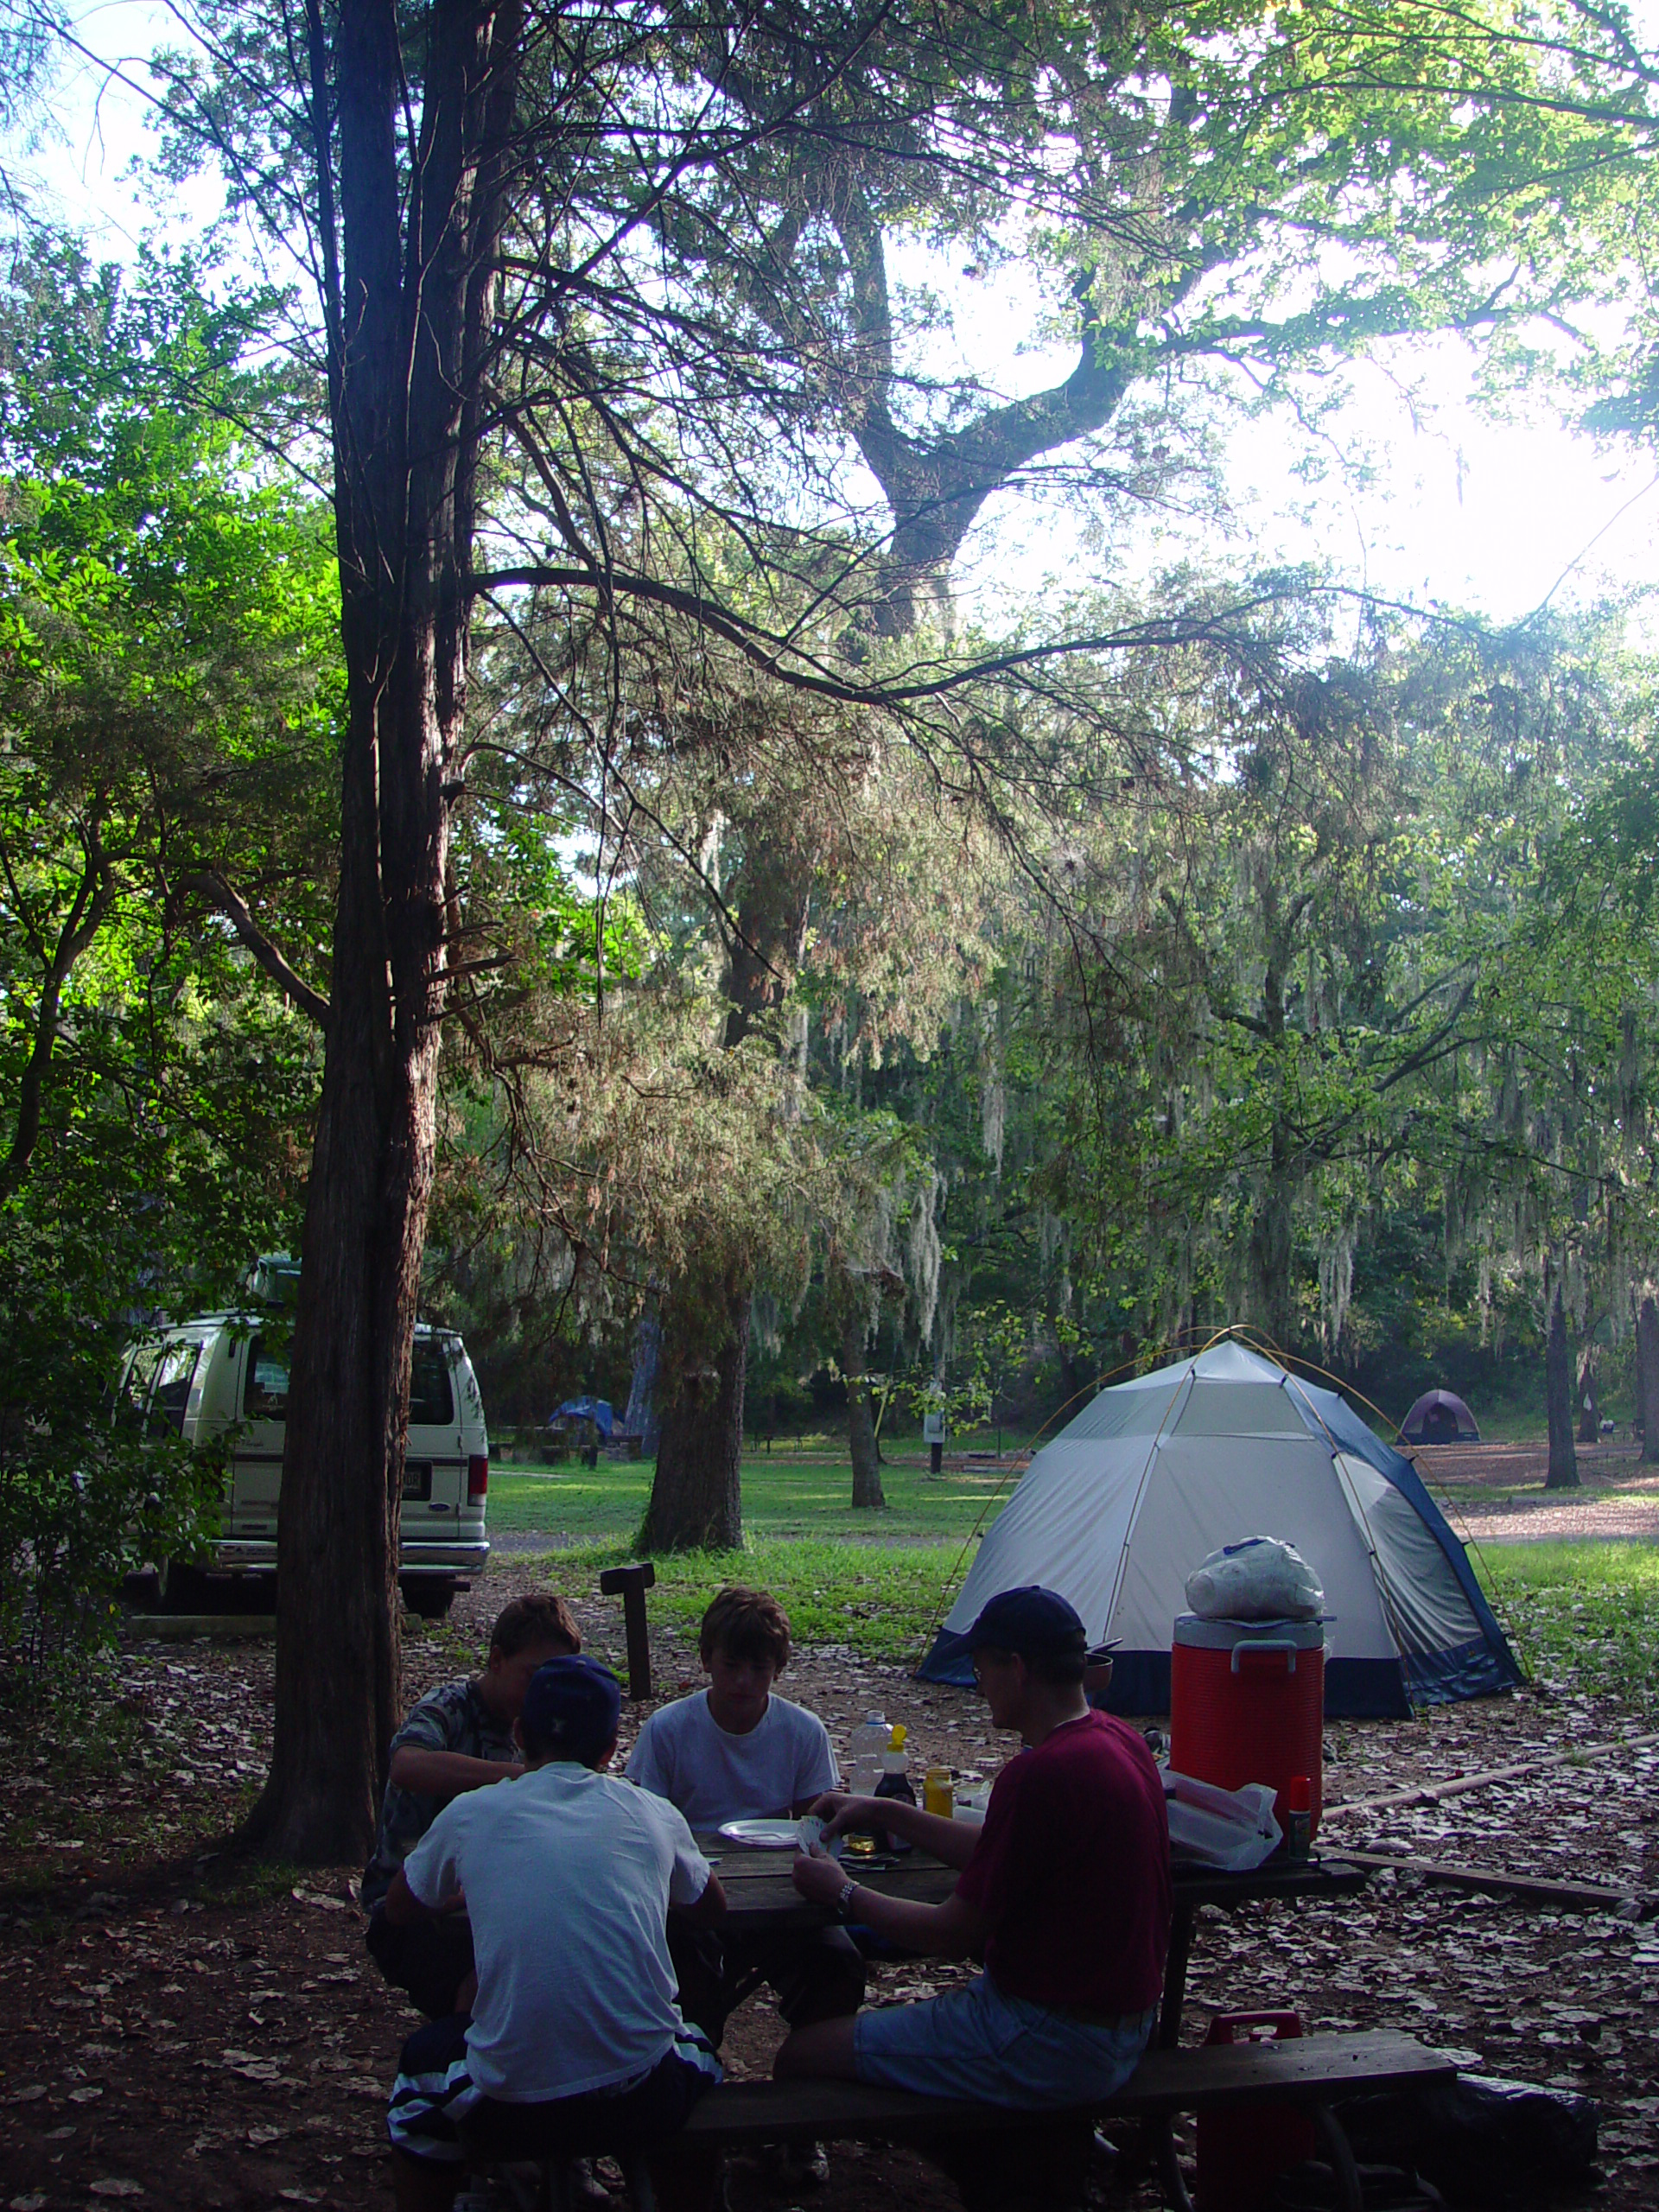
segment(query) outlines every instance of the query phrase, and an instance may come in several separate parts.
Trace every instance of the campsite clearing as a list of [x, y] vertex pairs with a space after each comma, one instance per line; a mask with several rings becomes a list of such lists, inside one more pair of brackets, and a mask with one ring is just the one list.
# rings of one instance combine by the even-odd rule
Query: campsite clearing
[[[244, 1869], [211, 1854], [249, 1799], [266, 1746], [271, 1647], [267, 1642], [128, 1644], [112, 1706], [83, 1747], [38, 1713], [0, 1747], [6, 1887], [0, 1902], [0, 2152], [16, 2193], [51, 2212], [86, 2203], [93, 2182], [121, 2180], [181, 2212], [255, 2212], [281, 2202], [368, 2209], [386, 2201], [380, 2113], [398, 2038], [413, 2019], [365, 1966], [346, 1891], [356, 1870]], [[1588, 2089], [1603, 2101], [1606, 2212], [1639, 2212], [1659, 2190], [1659, 2051], [1649, 1998], [1659, 1954], [1652, 1926], [1612, 1914], [1541, 1913], [1384, 1872], [1363, 1897], [1342, 1904], [1201, 1916], [1188, 2015], [1195, 2036], [1210, 2011], [1294, 2003], [1312, 2027], [1401, 2025], [1490, 2069]], [[1659, 1887], [1659, 1764], [1651, 1749], [1586, 1768], [1562, 1765], [1446, 1802], [1333, 1818], [1332, 1841], [1648, 1889]], [[1566, 1586], [1539, 1584], [1537, 1605], [1559, 1623], [1552, 1689], [1434, 1709], [1424, 1720], [1333, 1722], [1327, 1732], [1328, 1795], [1351, 1800], [1505, 1764], [1631, 1728], [1630, 1712], [1584, 1666]], [[823, 1712], [839, 1742], [870, 1705], [910, 1723], [917, 1757], [989, 1774], [1006, 1752], [969, 1693], [911, 1681], [861, 1621], [801, 1650], [782, 1687]], [[499, 1561], [441, 1630], [413, 1624], [405, 1656], [408, 1697], [473, 1661], [499, 1605], [540, 1578], [532, 1562]], [[951, 2212], [954, 2193], [906, 2152], [849, 2150], [836, 2155], [824, 2212]], [[548, 1564], [575, 1599], [589, 1649], [621, 1661], [622, 1616], [567, 1550]], [[697, 1680], [693, 1637], [652, 1592], [652, 1656], [664, 1696]], [[779, 2032], [772, 2012], [752, 2003], [738, 2016], [728, 2049], [739, 2079], [764, 2074]], [[948, 1985], [959, 1968], [918, 1961], [880, 1971], [879, 1995], [891, 2002]], [[757, 2165], [743, 2162], [735, 2178], [736, 2212], [772, 2206]], [[1610, 1576], [1631, 1548], [1605, 1547]]]

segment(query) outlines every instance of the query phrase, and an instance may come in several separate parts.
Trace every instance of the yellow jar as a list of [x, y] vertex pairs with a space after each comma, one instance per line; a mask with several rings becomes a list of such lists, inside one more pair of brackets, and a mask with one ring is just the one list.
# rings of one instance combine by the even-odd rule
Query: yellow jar
[[937, 1765], [926, 1769], [924, 1782], [924, 1810], [947, 1819], [954, 1816], [954, 1796], [951, 1771], [947, 1766]]

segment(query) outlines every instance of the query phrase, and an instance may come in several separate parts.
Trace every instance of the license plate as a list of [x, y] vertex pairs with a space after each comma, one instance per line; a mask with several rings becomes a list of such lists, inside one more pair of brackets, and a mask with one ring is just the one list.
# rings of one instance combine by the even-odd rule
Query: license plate
[[404, 1472], [403, 1496], [404, 1499], [423, 1502], [429, 1500], [432, 1483], [432, 1465], [430, 1461], [406, 1460]]

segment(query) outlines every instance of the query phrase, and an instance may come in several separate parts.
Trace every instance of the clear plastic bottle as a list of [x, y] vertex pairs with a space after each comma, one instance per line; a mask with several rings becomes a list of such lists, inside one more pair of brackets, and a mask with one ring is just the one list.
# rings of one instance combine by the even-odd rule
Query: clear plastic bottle
[[889, 1745], [892, 1732], [883, 1713], [878, 1711], [868, 1713], [864, 1721], [852, 1731], [849, 1744], [851, 1794], [866, 1797], [874, 1795], [881, 1775], [881, 1760]]

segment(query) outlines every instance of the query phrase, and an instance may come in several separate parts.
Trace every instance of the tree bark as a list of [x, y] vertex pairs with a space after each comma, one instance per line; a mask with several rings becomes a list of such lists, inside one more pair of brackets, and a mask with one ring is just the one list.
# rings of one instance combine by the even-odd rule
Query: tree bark
[[60, 1031], [63, 989], [78, 960], [93, 941], [113, 900], [116, 887], [113, 874], [103, 854], [96, 829], [81, 829], [86, 862], [69, 912], [48, 954], [45, 956], [41, 986], [33, 1027], [32, 1048], [20, 1080], [17, 1109], [10, 1142], [0, 1171], [0, 1198], [11, 1196], [23, 1184], [41, 1134], [50, 1065]]
[[[652, 1488], [639, 1541], [645, 1552], [737, 1548], [741, 1542], [741, 1468], [751, 1294], [746, 1272], [714, 1286], [688, 1343], [677, 1344], [665, 1319], [663, 1372], [662, 1430]], [[709, 1306], [723, 1311], [725, 1331], [709, 1351]]]
[[[662, 1325], [681, 1379], [671, 1381], [671, 1402], [658, 1393], [664, 1423], [644, 1529], [651, 1549], [722, 1548], [741, 1543], [741, 1458], [745, 1429], [747, 1340], [753, 1287], [746, 1266], [740, 1265], [713, 1296], [695, 1273], [671, 1285], [663, 1300]], [[814, 880], [811, 861], [787, 842], [757, 836], [746, 861], [746, 879], [725, 986], [728, 1008], [723, 1040], [728, 1052], [741, 1045], [759, 1020], [780, 1007], [801, 957]], [[712, 1424], [705, 1439], [690, 1433], [699, 1419]]]
[[[407, 87], [393, 0], [341, 0], [332, 58], [319, 8], [308, 10], [348, 707], [342, 773], [341, 850], [324, 1080], [308, 1195], [279, 1519], [275, 1722], [270, 1775], [249, 1822], [249, 1839], [279, 1859], [339, 1864], [366, 1854], [402, 1699], [397, 1556], [410, 1358], [435, 1144], [435, 1077], [445, 996], [447, 798], [464, 712], [481, 377], [492, 327], [504, 168], [518, 82], [523, 10], [439, 0], [428, 15], [418, 143], [410, 181], [404, 175], [397, 138]], [[328, 118], [332, 97], [338, 128], [338, 241]]]
[[639, 1457], [646, 1459], [655, 1458], [660, 1444], [661, 1421], [658, 1402], [662, 1333], [660, 1320], [655, 1310], [648, 1306], [641, 1313], [635, 1332], [631, 1389], [624, 1421], [625, 1433], [639, 1438]]
[[1313, 895], [1303, 892], [1281, 906], [1277, 887], [1269, 880], [1261, 890], [1262, 916], [1266, 950], [1258, 1019], [1251, 1025], [1268, 1046], [1276, 1092], [1268, 1160], [1253, 1212], [1249, 1254], [1253, 1315], [1276, 1347], [1288, 1350], [1293, 1341], [1292, 1272], [1295, 1201], [1306, 1170], [1283, 1101], [1289, 1079], [1288, 1056], [1291, 1047], [1287, 1001], [1300, 925]]
[[1650, 1291], [1641, 1298], [1637, 1319], [1641, 1395], [1638, 1410], [1643, 1423], [1643, 1464], [1659, 1464], [1659, 1309]]
[[1293, 1325], [1291, 1281], [1295, 1192], [1298, 1179], [1289, 1160], [1290, 1144], [1287, 1130], [1275, 1119], [1266, 1179], [1258, 1195], [1251, 1224], [1249, 1254], [1251, 1294], [1255, 1318], [1274, 1345], [1285, 1350], [1291, 1345]]
[[1547, 1403], [1549, 1451], [1546, 1487], [1553, 1490], [1580, 1487], [1573, 1431], [1572, 1394], [1573, 1367], [1561, 1283], [1557, 1278], [1550, 1308], [1546, 1365]]
[[884, 1510], [886, 1505], [875, 1437], [869, 1383], [866, 1369], [865, 1329], [861, 1315], [849, 1315], [843, 1326], [841, 1355], [842, 1370], [848, 1389], [849, 1433], [852, 1469], [852, 1505], [856, 1510]]
[[1578, 1441], [1595, 1443], [1599, 1438], [1599, 1406], [1592, 1356], [1587, 1346], [1580, 1359], [1577, 1383], [1578, 1427]]

